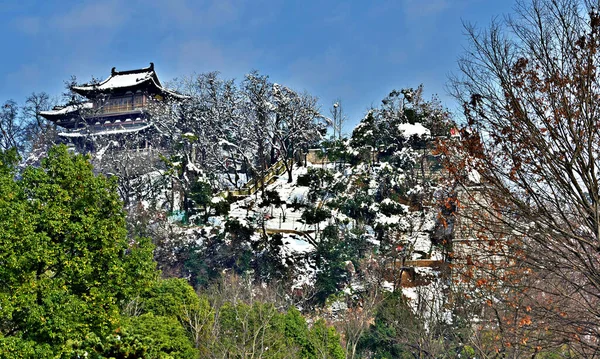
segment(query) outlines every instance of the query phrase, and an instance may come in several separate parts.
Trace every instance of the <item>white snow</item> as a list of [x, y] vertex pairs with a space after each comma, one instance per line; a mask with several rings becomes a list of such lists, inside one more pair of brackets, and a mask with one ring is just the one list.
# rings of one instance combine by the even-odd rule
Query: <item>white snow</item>
[[224, 200], [224, 198], [220, 196], [216, 196], [211, 199], [211, 203], [215, 204], [218, 203], [223, 202]]
[[479, 184], [481, 183], [481, 176], [479, 172], [473, 169], [468, 172], [468, 180], [472, 182], [472, 183]]
[[187, 98], [187, 96], [182, 95], [162, 87], [156, 79], [155, 81], [155, 74], [154, 70], [148, 69], [145, 71], [137, 71], [134, 73], [118, 73], [112, 75], [105, 80], [97, 84], [88, 84], [81, 86], [74, 86], [73, 89], [83, 91], [108, 90], [116, 88], [125, 88], [135, 86], [148, 81], [155, 85], [158, 88], [172, 96], [179, 98]]
[[86, 102], [81, 104], [75, 105], [70, 105], [56, 110], [40, 111], [40, 115], [44, 116], [47, 115], [62, 115], [77, 111], [78, 110], [85, 109], [89, 109], [93, 108], [93, 103], [91, 102]]
[[152, 77], [153, 71], [148, 71], [146, 72], [141, 72], [129, 74], [119, 74], [112, 76], [96, 85], [79, 86], [75, 86], [74, 89], [89, 90], [104, 90], [116, 88], [129, 87], [134, 86], [148, 80]]
[[95, 136], [113, 134], [129, 133], [136, 132], [143, 130], [153, 125], [146, 125], [142, 126], [133, 128], [119, 128], [101, 131], [91, 132], [64, 132], [58, 133], [59, 136], [66, 137], [74, 137]]
[[431, 133], [429, 129], [425, 128], [421, 123], [417, 123], [413, 124], [405, 123], [406, 124], [402, 124], [398, 125], [398, 129], [402, 132], [405, 138], [408, 138], [414, 135], [418, 136], [419, 137], [429, 137]]
[[299, 238], [295, 236], [284, 237], [283, 241], [284, 245], [288, 248], [290, 252], [297, 253], [306, 253], [314, 250], [314, 246], [310, 244], [305, 240]]

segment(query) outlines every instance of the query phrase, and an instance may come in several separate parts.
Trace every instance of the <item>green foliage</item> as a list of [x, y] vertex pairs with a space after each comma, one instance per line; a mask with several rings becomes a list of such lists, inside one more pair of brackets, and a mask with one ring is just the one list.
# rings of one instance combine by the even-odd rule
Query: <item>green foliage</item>
[[295, 209], [293, 210], [298, 210], [298, 209], [307, 207], [307, 205], [306, 201], [301, 198], [297, 197], [295, 197], [291, 200], [293, 201], [288, 205], [289, 207]]
[[349, 248], [340, 240], [339, 231], [336, 225], [330, 225], [324, 229], [314, 255], [315, 263], [318, 269], [315, 285], [316, 293], [315, 298], [319, 304], [323, 304], [329, 296], [336, 293], [347, 281], [346, 261], [350, 258]]
[[0, 337], [0, 358], [4, 359], [31, 358], [41, 359], [44, 358], [53, 358], [56, 353], [49, 344], [39, 343], [30, 340], [26, 340], [15, 336], [9, 336], [5, 337]]
[[337, 193], [343, 190], [345, 186], [335, 181], [335, 178], [332, 172], [328, 170], [320, 168], [309, 168], [306, 174], [300, 175], [297, 180], [297, 184], [300, 186], [306, 186], [310, 187], [308, 195], [308, 200], [314, 202], [321, 198], [325, 197], [329, 194]]
[[353, 131], [351, 138], [350, 145], [354, 148], [361, 149], [374, 148], [377, 144], [377, 140], [379, 137], [379, 131], [374, 111], [369, 111], [367, 115], [359, 124]]
[[140, 240], [130, 246], [125, 228], [125, 217], [112, 180], [94, 174], [91, 166], [85, 157], [68, 153], [65, 146], [53, 148], [46, 159], [42, 160], [40, 168], [26, 168], [20, 179], [15, 179], [15, 156], [12, 152], [2, 153], [0, 169], [0, 263], [0, 334], [21, 338], [20, 343], [35, 342], [37, 346], [47, 344], [57, 351], [69, 341], [92, 333], [103, 338], [119, 324], [120, 305], [149, 286], [156, 275], [149, 245], [146, 240]]
[[305, 181], [305, 184], [298, 184], [301, 185], [309, 186], [317, 188], [322, 187], [326, 183], [333, 181], [333, 176], [332, 172], [326, 169], [322, 168], [317, 168], [311, 167], [307, 169], [307, 173], [298, 177], [298, 181]]
[[200, 207], [204, 213], [204, 219], [200, 222], [204, 223], [208, 219], [209, 213], [209, 208], [211, 204], [212, 196], [212, 188], [210, 184], [206, 182], [202, 181], [194, 181], [190, 187], [188, 198], [194, 204], [189, 208], [192, 213], [197, 213]]
[[340, 337], [333, 327], [328, 327], [323, 319], [317, 320], [313, 326], [309, 329], [305, 320], [297, 309], [291, 307], [284, 316], [286, 337], [299, 349], [298, 356], [300, 358], [312, 359], [323, 358], [340, 359], [344, 358], [344, 352], [340, 342]]
[[159, 316], [181, 318], [185, 316], [186, 311], [196, 308], [200, 305], [199, 299], [193, 288], [188, 284], [186, 280], [181, 279], [172, 278], [156, 281], [151, 289], [144, 294], [141, 307], [144, 312]]
[[198, 288], [207, 287], [214, 281], [220, 277], [221, 273], [224, 269], [233, 269], [236, 274], [242, 274], [251, 268], [253, 255], [251, 238], [255, 230], [252, 226], [243, 223], [233, 218], [226, 221], [223, 233], [215, 234], [206, 234], [201, 244], [193, 244], [182, 249], [186, 257], [183, 264], [184, 270], [194, 287]]
[[[448, 111], [444, 109], [436, 98], [426, 102], [422, 96], [424, 87], [420, 86], [416, 89], [393, 90], [387, 97], [383, 99], [380, 107], [371, 110], [353, 131], [350, 143], [351, 147], [360, 152], [363, 162], [373, 162], [378, 158], [386, 158], [397, 165], [404, 167], [411, 164], [405, 160], [412, 156], [404, 156], [399, 152], [405, 149], [415, 150], [427, 148], [431, 143], [430, 139], [415, 135], [406, 136], [398, 125], [405, 124], [420, 124], [429, 130], [432, 137], [439, 136], [447, 136], [454, 123], [450, 120]], [[371, 151], [375, 151], [374, 155]]]
[[310, 331], [310, 340], [317, 358], [345, 359], [345, 353], [340, 343], [340, 336], [333, 327], [327, 326], [323, 319], [319, 319], [314, 324]]
[[212, 206], [215, 212], [216, 217], [217, 216], [225, 216], [229, 214], [231, 208], [231, 204], [226, 200], [222, 200], [215, 203], [212, 203]]
[[180, 359], [191, 358], [198, 358], [198, 352], [190, 341], [187, 333], [176, 318], [165, 316], [156, 316], [149, 313], [140, 316], [128, 318], [121, 329], [119, 335], [114, 337], [114, 341], [110, 343], [110, 346], [102, 353], [102, 357], [152, 358], [175, 358]]
[[279, 206], [280, 206], [285, 203], [280, 197], [278, 192], [274, 190], [265, 190], [264, 195], [262, 198], [261, 207], [266, 207], [270, 205]]
[[360, 191], [351, 196], [339, 196], [329, 204], [331, 207], [339, 209], [341, 213], [351, 218], [356, 220], [360, 223], [371, 223], [375, 218], [375, 212], [373, 211], [371, 206], [374, 202], [374, 196], [370, 195], [365, 191]]
[[403, 214], [406, 212], [402, 205], [399, 203], [392, 200], [387, 199], [379, 203], [379, 212], [387, 216], [398, 215]]
[[301, 218], [305, 223], [310, 225], [317, 224], [331, 217], [331, 211], [325, 208], [307, 208], [302, 214]]
[[353, 165], [357, 163], [358, 158], [354, 155], [349, 152], [347, 140], [325, 140], [321, 143], [322, 151], [318, 154], [322, 157], [326, 156], [328, 161], [340, 164], [342, 165], [347, 163]]
[[36, 358], [70, 355], [78, 351], [92, 354], [112, 350], [115, 331], [119, 330], [125, 321], [120, 313], [125, 305], [153, 286], [158, 275], [152, 257], [152, 247], [147, 239], [142, 238], [131, 241], [127, 237], [124, 212], [115, 190], [115, 182], [94, 174], [91, 166], [84, 156], [68, 154], [66, 147], [60, 146], [50, 150], [48, 157], [42, 160], [39, 168], [26, 168], [20, 178], [16, 178], [16, 154], [12, 151], [0, 152], [0, 280], [0, 355], [8, 358], [15, 353]]
[[285, 336], [299, 349], [298, 354], [300, 358], [315, 358], [314, 348], [311, 342], [310, 332], [305, 319], [297, 309], [292, 306], [287, 312], [284, 319], [285, 327]]
[[217, 357], [227, 354], [232, 357], [245, 357], [251, 353], [258, 357], [269, 358], [285, 358], [295, 351], [295, 347], [291, 346], [285, 335], [285, 327], [284, 316], [276, 310], [272, 304], [255, 303], [251, 305], [241, 303], [237, 304], [225, 303], [219, 310], [219, 342], [214, 351]]
[[290, 267], [294, 263], [283, 263], [281, 255], [281, 249], [283, 245], [283, 236], [278, 233], [271, 235], [261, 236], [260, 239], [252, 243], [252, 248], [254, 252], [254, 257], [252, 261], [252, 267], [257, 280], [267, 283], [277, 280], [288, 279], [288, 275], [290, 272]]
[[[468, 324], [466, 326], [462, 323], [450, 324], [436, 314], [426, 313], [414, 309], [400, 291], [393, 293], [389, 293], [377, 309], [374, 322], [359, 343], [359, 351], [364, 357], [381, 358], [409, 358], [420, 357], [443, 358], [471, 358], [475, 357], [473, 348], [465, 344], [473, 327]], [[437, 299], [432, 298], [427, 300], [432, 301]]]
[[218, 338], [212, 349], [212, 354], [217, 357], [223, 357], [226, 353], [230, 357], [246, 357], [250, 355], [265, 358], [340, 359], [344, 358], [344, 352], [340, 343], [340, 336], [333, 327], [327, 326], [324, 320], [317, 320], [310, 330], [306, 321], [297, 309], [291, 308], [285, 313], [280, 313], [272, 304], [260, 303], [247, 304], [241, 303], [234, 304], [227, 302], [219, 309]]
[[297, 185], [300, 186], [306, 186], [306, 187], [310, 186], [311, 182], [311, 177], [310, 173], [306, 173], [306, 174], [299, 175], [297, 178]]
[[370, 353], [372, 358], [411, 358], [411, 350], [402, 345], [402, 341], [406, 339], [398, 340], [402, 333], [396, 323], [400, 323], [408, 331], [418, 331], [420, 323], [415, 320], [404, 298], [401, 293], [391, 293], [385, 300], [380, 307], [375, 318], [375, 322], [371, 326], [369, 330], [360, 343], [360, 351]]

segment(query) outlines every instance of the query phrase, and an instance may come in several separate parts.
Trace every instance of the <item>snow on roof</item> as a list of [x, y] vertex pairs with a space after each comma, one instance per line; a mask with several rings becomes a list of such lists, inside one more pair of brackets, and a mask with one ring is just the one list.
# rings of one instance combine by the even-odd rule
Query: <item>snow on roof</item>
[[74, 86], [74, 89], [85, 90], [89, 91], [92, 90], [105, 90], [115, 88], [129, 87], [134, 86], [148, 80], [152, 73], [137, 73], [135, 74], [131, 74], [111, 76], [106, 80], [97, 85], [78, 86]]
[[90, 109], [93, 107], [93, 103], [89, 102], [88, 102], [80, 104], [64, 106], [64, 107], [46, 111], [40, 111], [40, 115], [45, 116], [49, 116], [62, 115], [77, 111], [77, 110], [84, 109]]
[[149, 82], [161, 91], [174, 97], [183, 98], [187, 97], [165, 88], [161, 84], [155, 72], [153, 63], [150, 63], [150, 67], [136, 70], [118, 71], [114, 68], [112, 69], [111, 74], [106, 80], [96, 84], [87, 84], [80, 86], [73, 86], [72, 89], [77, 92], [103, 91], [121, 88], [126, 88], [133, 87], [146, 82]]
[[94, 136], [112, 134], [128, 133], [141, 131], [152, 126], [149, 124], [144, 126], [133, 128], [126, 128], [112, 129], [103, 131], [91, 132], [87, 133], [81, 132], [64, 132], [58, 133], [59, 136], [66, 137], [75, 137]]
[[398, 125], [398, 128], [401, 133], [402, 132], [405, 138], [408, 138], [414, 135], [421, 137], [425, 137], [430, 136], [430, 130], [426, 128], [420, 123], [411, 124], [407, 123], [405, 123]]

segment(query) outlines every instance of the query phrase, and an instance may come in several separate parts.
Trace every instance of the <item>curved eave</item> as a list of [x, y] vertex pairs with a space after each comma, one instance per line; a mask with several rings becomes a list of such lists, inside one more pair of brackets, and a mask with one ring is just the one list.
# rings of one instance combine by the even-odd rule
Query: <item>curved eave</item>
[[97, 85], [89, 86], [72, 86], [71, 90], [79, 94], [88, 98], [93, 97], [101, 93], [110, 93], [119, 92], [134, 91], [140, 88], [146, 87], [153, 83], [152, 78], [148, 78], [131, 85], [125, 86], [119, 86], [104, 88], [100, 87], [110, 80], [110, 78]]
[[45, 118], [51, 121], [55, 122], [67, 118], [79, 117], [81, 113], [81, 110], [94, 108], [92, 102], [88, 102], [75, 105], [68, 105], [63, 107], [59, 109], [55, 109], [46, 111], [40, 111], [40, 115]]
[[54, 122], [58, 121], [66, 115], [64, 115], [52, 114], [40, 112], [40, 115], [46, 119], [50, 121]]
[[149, 87], [153, 88], [155, 93], [159, 94], [165, 97], [180, 99], [187, 99], [190, 97], [167, 89], [158, 84], [152, 76], [135, 84], [128, 86], [111, 87], [102, 89], [100, 88], [106, 81], [94, 86], [76, 86], [70, 87], [73, 91], [87, 98], [92, 98], [101, 93], [106, 93], [125, 92], [129, 91], [134, 92], [141, 88], [145, 88]]
[[39, 113], [41, 116], [50, 121], [53, 122], [57, 123], [62, 121], [67, 118], [79, 117], [80, 115], [79, 110], [75, 110], [75, 111], [64, 113], [53, 113], [50, 111], [43, 111]]

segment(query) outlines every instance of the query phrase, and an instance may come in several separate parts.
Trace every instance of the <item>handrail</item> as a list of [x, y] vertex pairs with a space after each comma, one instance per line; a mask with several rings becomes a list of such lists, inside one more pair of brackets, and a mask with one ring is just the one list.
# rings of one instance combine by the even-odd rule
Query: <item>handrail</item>
[[268, 186], [267, 185], [271, 184], [274, 179], [282, 174], [286, 171], [285, 161], [288, 161], [288, 166], [293, 166], [293, 159], [281, 159], [270, 167], [267, 170], [265, 174], [262, 178], [255, 178], [247, 182], [244, 187], [239, 190], [231, 191], [226, 191], [223, 193], [232, 195], [237, 197], [240, 196], [250, 196], [256, 193], [263, 185]]

